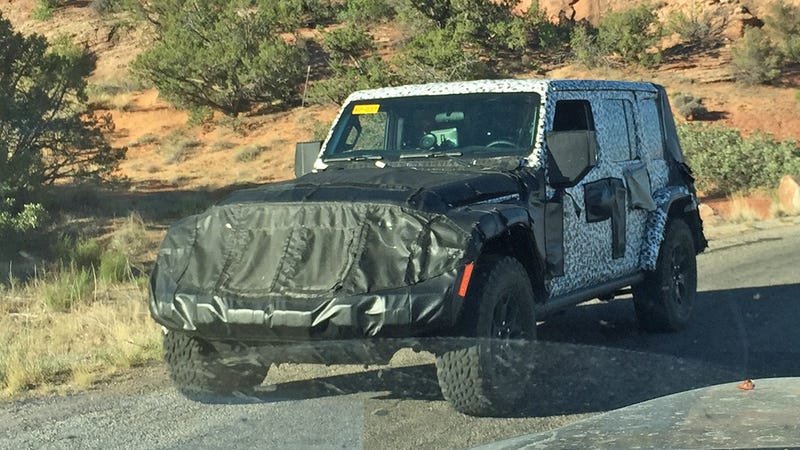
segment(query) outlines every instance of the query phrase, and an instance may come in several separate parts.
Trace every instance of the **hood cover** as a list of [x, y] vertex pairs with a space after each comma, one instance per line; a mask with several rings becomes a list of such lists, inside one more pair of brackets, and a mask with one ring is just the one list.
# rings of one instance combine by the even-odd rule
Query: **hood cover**
[[405, 167], [377, 169], [373, 168], [330, 170], [319, 173], [306, 175], [297, 179], [236, 192], [221, 204], [272, 202], [345, 202], [350, 203], [367, 202], [388, 203], [424, 211], [445, 213], [452, 208], [494, 199], [506, 195], [518, 194], [521, 186], [514, 176], [501, 171], [453, 170], [452, 164], [444, 171], [428, 171]]
[[157, 265], [157, 296], [172, 296], [176, 293], [209, 294], [240, 299], [263, 299], [274, 295], [296, 298], [361, 294], [383, 289], [415, 284], [456, 269], [469, 235], [442, 215], [416, 211], [392, 205], [368, 203], [323, 203], [309, 202], [273, 204], [258, 203], [225, 205], [212, 208], [203, 214], [185, 219], [171, 228], [160, 250]]

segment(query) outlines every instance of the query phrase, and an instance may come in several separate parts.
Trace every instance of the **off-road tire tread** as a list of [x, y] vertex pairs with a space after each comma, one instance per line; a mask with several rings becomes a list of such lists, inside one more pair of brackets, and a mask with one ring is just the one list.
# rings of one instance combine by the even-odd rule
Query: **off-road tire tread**
[[[467, 347], [448, 351], [438, 354], [436, 360], [437, 375], [443, 396], [457, 411], [474, 416], [504, 416], [510, 413], [525, 394], [529, 377], [521, 376], [516, 391], [510, 391], [507, 386], [498, 387], [494, 385], [487, 371], [487, 358], [481, 347], [489, 344], [481, 342], [478, 334], [476, 343]], [[478, 314], [493, 314], [482, 297], [485, 291], [492, 291], [491, 286], [502, 282], [502, 278], [511, 274], [518, 277], [518, 286], [524, 286], [531, 304], [526, 306], [533, 308], [533, 293], [526, 270], [517, 260], [511, 257], [501, 257], [484, 263], [483, 270], [476, 270], [476, 276], [470, 286], [471, 291], [465, 301], [482, 301]], [[532, 320], [531, 335], [535, 339], [535, 320]], [[525, 364], [525, 354], [521, 353], [518, 363]], [[477, 291], [480, 295], [469, 295]], [[527, 369], [522, 373], [531, 373]], [[531, 309], [531, 320], [534, 317]], [[525, 352], [527, 347], [520, 351]]]
[[165, 359], [170, 377], [179, 391], [189, 398], [193, 398], [204, 395], [229, 394], [236, 391], [248, 390], [261, 384], [266, 376], [269, 367], [264, 364], [237, 364], [233, 366], [226, 366], [219, 361], [219, 355], [216, 349], [210, 344], [202, 339], [178, 332], [170, 331], [164, 337], [163, 342]]

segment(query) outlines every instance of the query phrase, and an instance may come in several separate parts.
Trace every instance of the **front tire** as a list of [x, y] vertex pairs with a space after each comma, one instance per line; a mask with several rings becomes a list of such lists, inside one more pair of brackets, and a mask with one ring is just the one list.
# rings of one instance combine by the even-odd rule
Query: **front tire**
[[261, 384], [266, 376], [269, 365], [252, 357], [248, 357], [245, 346], [221, 345], [226, 349], [223, 355], [217, 347], [204, 340], [181, 332], [169, 331], [163, 338], [164, 355], [170, 377], [180, 392], [191, 399], [199, 399], [207, 395], [226, 395], [238, 391], [249, 390]]
[[533, 292], [526, 269], [515, 259], [510, 257], [493, 257], [487, 261], [482, 261], [468, 291], [465, 304], [474, 307], [466, 317], [468, 325], [468, 335], [478, 338], [469, 341], [471, 345], [447, 351], [437, 356], [436, 363], [438, 380], [444, 397], [456, 410], [465, 414], [477, 416], [507, 415], [525, 397], [526, 389], [531, 377], [531, 349], [529, 343], [536, 338], [536, 324], [533, 307]]
[[668, 222], [665, 232], [665, 237], [660, 249], [655, 270], [646, 274], [644, 281], [633, 287], [634, 303], [636, 314], [641, 327], [648, 332], [674, 332], [686, 327], [690, 319], [696, 297], [697, 279], [696, 255], [692, 233], [687, 223], [680, 219], [672, 219]]

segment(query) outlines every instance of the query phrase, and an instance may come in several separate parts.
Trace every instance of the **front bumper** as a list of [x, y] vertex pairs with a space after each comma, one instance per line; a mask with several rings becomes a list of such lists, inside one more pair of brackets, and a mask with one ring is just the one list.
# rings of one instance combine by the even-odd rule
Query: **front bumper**
[[373, 338], [402, 338], [444, 334], [455, 325], [464, 300], [452, 292], [459, 271], [454, 271], [413, 285], [360, 295], [322, 298], [288, 298], [276, 296], [255, 299], [197, 293], [177, 292], [169, 298], [158, 298], [153, 294], [170, 289], [163, 285], [156, 291], [156, 277], [151, 277], [150, 310], [155, 320], [168, 329], [188, 332], [209, 340], [234, 340], [254, 343]]

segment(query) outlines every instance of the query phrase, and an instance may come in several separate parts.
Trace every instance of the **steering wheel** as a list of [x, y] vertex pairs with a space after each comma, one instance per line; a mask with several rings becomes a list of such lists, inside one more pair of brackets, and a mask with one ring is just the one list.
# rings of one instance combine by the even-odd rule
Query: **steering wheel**
[[504, 140], [500, 139], [502, 140], [496, 140], [491, 142], [484, 147], [490, 148], [488, 147], [516, 147], [518, 146], [514, 143], [508, 140]]
[[435, 135], [431, 133], [427, 133], [421, 137], [419, 144], [419, 148], [423, 149], [428, 150], [434, 149], [438, 147], [437, 143], [437, 139]]

